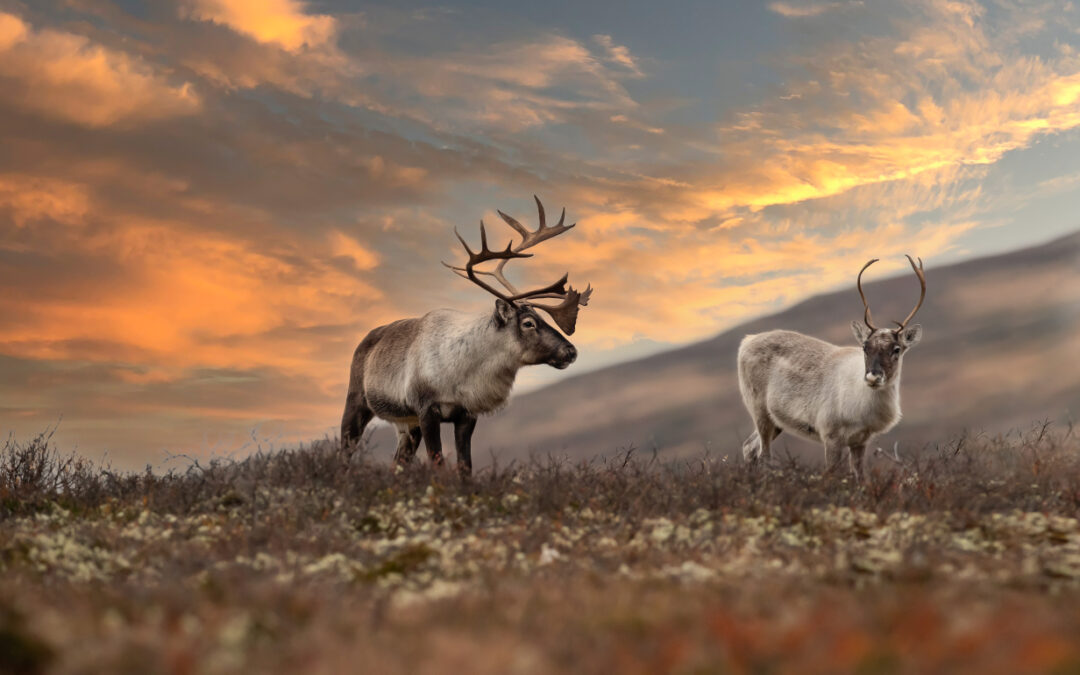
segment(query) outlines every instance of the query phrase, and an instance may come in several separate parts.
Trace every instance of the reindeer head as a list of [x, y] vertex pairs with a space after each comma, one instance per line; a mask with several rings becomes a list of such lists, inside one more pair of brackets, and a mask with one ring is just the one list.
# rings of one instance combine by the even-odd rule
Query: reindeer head
[[921, 285], [921, 292], [919, 302], [903, 322], [896, 322], [898, 329], [875, 327], [872, 322], [870, 307], [861, 286], [861, 277], [863, 272], [879, 259], [873, 259], [866, 263], [860, 271], [857, 280], [857, 287], [864, 306], [864, 325], [856, 321], [852, 322], [853, 331], [864, 352], [865, 371], [864, 378], [868, 386], [876, 389], [894, 381], [900, 371], [901, 359], [905, 352], [920, 341], [922, 334], [921, 325], [917, 324], [911, 326], [907, 325], [922, 305], [926, 294], [926, 284], [921, 257], [917, 266], [909, 254], [907, 257]]
[[563, 370], [576, 360], [577, 352], [575, 347], [558, 331], [542, 319], [533, 306], [523, 303], [514, 305], [502, 299], [496, 299], [496, 306], [493, 319], [501, 329], [511, 331], [521, 350], [521, 365], [546, 364]]
[[[574, 334], [579, 307], [587, 305], [592, 292], [591, 285], [582, 293], [567, 285], [568, 275], [564, 275], [559, 281], [542, 288], [520, 293], [506, 278], [503, 271], [507, 261], [516, 258], [528, 258], [533, 254], [521, 252], [572, 228], [574, 224], [564, 226], [565, 208], [556, 226], [547, 227], [544, 207], [534, 194], [539, 214], [539, 228], [532, 232], [508, 214], [498, 211], [501, 218], [522, 236], [522, 241], [515, 247], [511, 241], [504, 250], [493, 251], [488, 248], [485, 225], [480, 221], [481, 250], [474, 253], [455, 228], [455, 233], [468, 255], [468, 261], [463, 268], [443, 263], [458, 275], [468, 279], [497, 298], [493, 319], [500, 330], [512, 330], [522, 350], [522, 364], [527, 365], [544, 363], [560, 369], [565, 368], [576, 359], [577, 352], [573, 345], [540, 317], [536, 309], [545, 311], [568, 336]], [[482, 280], [480, 276], [492, 277], [508, 291], [503, 293]], [[498, 265], [491, 271], [474, 269], [477, 265], [498, 259]], [[549, 299], [562, 300], [558, 305], [538, 304], [537, 299]]]

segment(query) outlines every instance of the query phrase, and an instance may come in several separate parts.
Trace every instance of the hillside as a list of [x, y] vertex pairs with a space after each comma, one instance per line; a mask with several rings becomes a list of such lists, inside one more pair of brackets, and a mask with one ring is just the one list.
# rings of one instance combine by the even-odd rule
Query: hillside
[[[923, 342], [906, 356], [902, 390], [905, 418], [893, 432], [881, 439], [881, 446], [898, 441], [910, 450], [949, 440], [964, 430], [996, 432], [1029, 426], [1035, 419], [1070, 420], [1080, 411], [1080, 232], [1045, 245], [927, 270], [928, 295], [917, 319], [925, 328]], [[494, 455], [502, 463], [535, 453], [587, 458], [613, 453], [631, 445], [666, 457], [697, 456], [707, 448], [716, 454], [736, 454], [750, 426], [736, 386], [735, 354], [743, 335], [778, 328], [794, 329], [840, 344], [853, 343], [849, 323], [862, 315], [853, 277], [851, 288], [811, 298], [785, 311], [744, 324], [711, 339], [668, 352], [573, 377], [552, 386], [514, 398], [505, 411], [479, 424], [474, 441], [474, 457], [482, 467]], [[865, 285], [880, 321], [904, 316], [917, 298], [917, 283], [910, 273]], [[780, 451], [818, 453], [812, 445], [781, 435]], [[374, 437], [381, 456], [394, 448], [389, 429], [379, 429]]]

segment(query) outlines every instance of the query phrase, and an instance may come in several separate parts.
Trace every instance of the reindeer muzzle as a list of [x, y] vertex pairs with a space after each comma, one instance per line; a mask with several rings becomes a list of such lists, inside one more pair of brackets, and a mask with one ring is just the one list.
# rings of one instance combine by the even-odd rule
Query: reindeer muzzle
[[572, 345], [566, 345], [559, 348], [554, 358], [548, 363], [552, 366], [558, 369], [565, 369], [575, 361], [577, 356], [577, 349]]

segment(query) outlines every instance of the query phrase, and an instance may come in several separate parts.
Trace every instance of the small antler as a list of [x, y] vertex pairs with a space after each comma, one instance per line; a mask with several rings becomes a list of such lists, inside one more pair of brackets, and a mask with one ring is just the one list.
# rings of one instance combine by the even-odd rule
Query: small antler
[[920, 309], [924, 301], [926, 293], [926, 282], [924, 274], [922, 258], [918, 259], [918, 267], [910, 255], [905, 254], [911, 265], [914, 272], [920, 281], [921, 289], [919, 300], [915, 307], [905, 319], [903, 322], [895, 322], [898, 326], [897, 331], [903, 330], [910, 321]]
[[[506, 264], [511, 259], [532, 256], [521, 252], [573, 228], [576, 224], [564, 225], [565, 207], [556, 226], [547, 226], [545, 210], [539, 198], [534, 195], [538, 210], [539, 225], [536, 231], [529, 230], [514, 218], [501, 211], [497, 211], [501, 218], [523, 238], [517, 246], [509, 245], [505, 251], [493, 252], [486, 249], [486, 234], [481, 221], [482, 251], [478, 254], [474, 254], [458, 233], [458, 235], [470, 256], [470, 261], [464, 268], [442, 263], [458, 275], [469, 279], [489, 292], [511, 303], [523, 302], [548, 313], [562, 330], [570, 335], [575, 331], [578, 308], [587, 304], [592, 292], [591, 284], [583, 293], [566, 286], [568, 275], [564, 275], [559, 281], [542, 288], [520, 293], [506, 278], [503, 271]], [[509, 295], [503, 294], [479, 279], [478, 275], [491, 276], [508, 291]], [[475, 264], [498, 259], [498, 264], [492, 271], [474, 270]], [[552, 306], [535, 303], [535, 299], [557, 299], [563, 301], [558, 305]]]
[[879, 259], [875, 258], [867, 262], [860, 271], [857, 278], [857, 288], [865, 308], [864, 315], [864, 321], [867, 327], [873, 332], [877, 328], [873, 325], [872, 320], [870, 307], [861, 285], [861, 276], [866, 269], [873, 264], [879, 261]]

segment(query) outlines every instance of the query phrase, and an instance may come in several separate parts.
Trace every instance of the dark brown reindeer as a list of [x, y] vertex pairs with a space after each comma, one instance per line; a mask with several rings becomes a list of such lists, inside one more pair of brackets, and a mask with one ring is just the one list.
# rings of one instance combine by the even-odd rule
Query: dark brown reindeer
[[[523, 238], [515, 247], [512, 242], [503, 250], [489, 250], [486, 230], [481, 220], [481, 249], [475, 253], [454, 229], [469, 258], [464, 266], [444, 265], [496, 297], [494, 311], [474, 315], [441, 308], [418, 318], [404, 319], [371, 330], [355, 350], [341, 429], [343, 444], [359, 441], [367, 424], [376, 416], [394, 424], [398, 433], [395, 462], [402, 466], [412, 461], [422, 438], [432, 464], [443, 464], [440, 423], [453, 422], [459, 472], [471, 474], [471, 439], [478, 416], [494, 412], [506, 403], [518, 370], [525, 365], [546, 364], [563, 370], [577, 358], [576, 347], [542, 319], [536, 310], [545, 311], [568, 336], [574, 333], [579, 307], [588, 304], [592, 286], [581, 292], [567, 286], [567, 274], [552, 285], [521, 293], [505, 278], [504, 269], [509, 260], [532, 257], [523, 251], [574, 228], [574, 224], [564, 226], [565, 208], [557, 225], [548, 227], [542, 202], [535, 197], [539, 214], [539, 229], [532, 231], [499, 210], [499, 216]], [[493, 270], [479, 270], [476, 266], [498, 260]], [[480, 278], [489, 276], [506, 290], [501, 291]], [[562, 301], [554, 305], [537, 303], [544, 298]]]
[[743, 444], [744, 457], [751, 462], [770, 459], [770, 444], [784, 429], [803, 439], [823, 443], [827, 462], [838, 462], [843, 449], [848, 448], [851, 469], [857, 479], [862, 480], [864, 447], [872, 437], [890, 430], [901, 420], [899, 385], [903, 355], [922, 338], [922, 327], [918, 324], [907, 326], [923, 303], [927, 291], [921, 258], [918, 265], [907, 255], [921, 286], [920, 300], [904, 321], [896, 323], [899, 328], [878, 328], [873, 323], [870, 308], [861, 286], [861, 275], [876, 259], [868, 261], [859, 272], [857, 286], [864, 305], [864, 324], [852, 321], [852, 328], [861, 348], [841, 347], [793, 331], [777, 330], [744, 337], [738, 352], [739, 385], [744, 402], [754, 421], [756, 430]]

